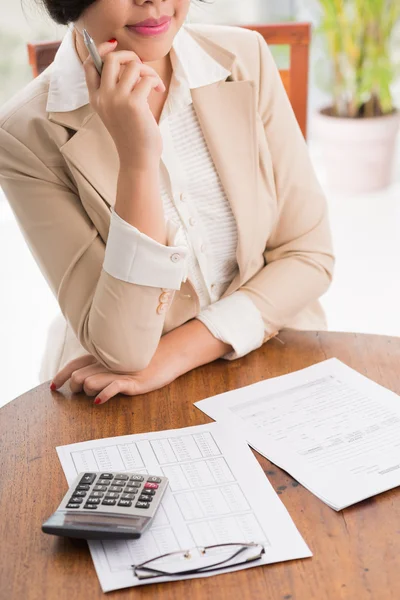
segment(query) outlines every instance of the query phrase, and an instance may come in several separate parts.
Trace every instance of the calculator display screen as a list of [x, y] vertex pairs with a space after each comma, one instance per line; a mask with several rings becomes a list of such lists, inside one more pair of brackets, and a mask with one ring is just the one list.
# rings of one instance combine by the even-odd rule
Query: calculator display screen
[[63, 514], [64, 520], [64, 525], [89, 525], [114, 528], [117, 527], [133, 527], [136, 529], [141, 530], [149, 519], [148, 517], [130, 516], [118, 516], [102, 514], [97, 515], [93, 514], [76, 514], [68, 512]]

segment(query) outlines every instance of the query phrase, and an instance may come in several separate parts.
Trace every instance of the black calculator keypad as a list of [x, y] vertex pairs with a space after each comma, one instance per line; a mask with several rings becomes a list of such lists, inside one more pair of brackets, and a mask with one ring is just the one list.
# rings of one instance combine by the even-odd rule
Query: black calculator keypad
[[138, 474], [133, 475], [106, 473], [85, 473], [81, 478], [65, 508], [94, 510], [101, 507], [99, 505], [109, 506], [130, 507], [134, 504], [135, 508], [144, 509], [148, 509], [155, 496], [161, 482], [161, 478], [154, 476], [145, 476]]

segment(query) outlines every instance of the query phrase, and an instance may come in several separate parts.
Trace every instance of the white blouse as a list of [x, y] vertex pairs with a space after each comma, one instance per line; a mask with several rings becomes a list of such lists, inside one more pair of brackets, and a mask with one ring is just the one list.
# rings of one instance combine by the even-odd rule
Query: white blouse
[[[216, 338], [232, 346], [234, 351], [223, 357], [229, 359], [239, 358], [262, 345], [265, 332], [261, 314], [251, 300], [239, 290], [225, 298], [221, 298], [239, 269], [236, 260], [237, 226], [230, 205], [207, 147], [192, 102], [191, 89], [226, 79], [230, 73], [205, 52], [183, 26], [176, 36], [170, 53], [173, 73], [168, 95], [159, 122], [163, 143], [163, 151], [160, 167], [160, 189], [167, 226], [167, 245], [160, 244], [125, 221], [111, 207], [111, 219], [103, 267], [113, 277], [136, 284], [179, 290], [182, 282], [189, 278], [199, 296], [201, 311], [197, 316]], [[76, 52], [71, 23], [53, 62], [47, 107], [52, 112], [72, 110], [89, 103], [89, 99], [83, 66]]]

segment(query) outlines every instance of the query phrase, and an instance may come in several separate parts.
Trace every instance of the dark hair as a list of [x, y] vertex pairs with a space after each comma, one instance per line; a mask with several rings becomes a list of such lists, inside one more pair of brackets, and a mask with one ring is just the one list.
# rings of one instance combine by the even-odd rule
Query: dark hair
[[[79, 19], [82, 14], [88, 7], [96, 2], [96, 0], [36, 0], [39, 4], [43, 5], [52, 20], [61, 25], [66, 25]], [[199, 2], [203, 2], [206, 0], [196, 0]]]

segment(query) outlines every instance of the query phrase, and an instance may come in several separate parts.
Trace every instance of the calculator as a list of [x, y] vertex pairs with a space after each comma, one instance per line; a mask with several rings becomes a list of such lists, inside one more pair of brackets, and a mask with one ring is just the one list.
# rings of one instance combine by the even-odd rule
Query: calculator
[[138, 539], [152, 521], [159, 507], [162, 498], [168, 484], [168, 478], [161, 476], [155, 476], [130, 472], [121, 473], [113, 472], [102, 473], [98, 472], [83, 472], [78, 474], [55, 512], [42, 526], [42, 531], [49, 534], [86, 539]]

